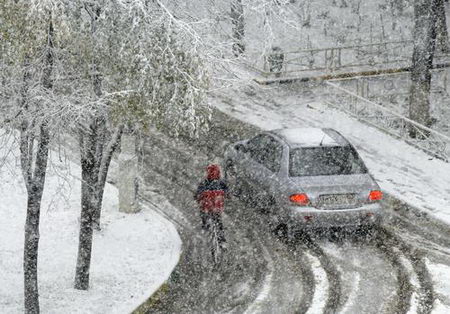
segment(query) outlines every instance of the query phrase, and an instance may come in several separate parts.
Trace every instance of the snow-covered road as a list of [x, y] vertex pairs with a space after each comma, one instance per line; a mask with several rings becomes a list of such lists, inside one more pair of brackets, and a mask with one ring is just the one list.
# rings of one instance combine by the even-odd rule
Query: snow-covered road
[[[389, 214], [384, 227], [372, 238], [350, 235], [342, 237], [331, 234], [305, 236], [294, 242], [287, 242], [271, 232], [267, 218], [250, 205], [235, 199], [228, 205], [225, 223], [229, 244], [227, 264], [219, 270], [212, 272], [206, 260], [209, 254], [198, 228], [199, 222], [191, 193], [202, 176], [206, 164], [212, 161], [218, 161], [223, 151], [222, 144], [256, 133], [260, 128], [226, 115], [219, 111], [214, 111], [214, 128], [207, 137], [191, 142], [170, 138], [158, 133], [147, 139], [145, 163], [146, 167], [146, 181], [161, 187], [158, 191], [176, 205], [186, 218], [184, 229], [189, 228], [190, 232], [181, 232], [187, 257], [179, 264], [182, 280], [174, 281], [165, 299], [153, 310], [160, 313], [189, 312], [207, 313], [216, 312], [242, 313], [246, 311], [253, 313], [338, 313], [396, 313], [441, 311], [450, 305], [445, 286], [439, 283], [441, 279], [435, 273], [450, 266], [450, 241], [437, 237], [428, 220], [411, 221], [408, 217], [396, 213], [403, 211], [396, 202], [387, 202]], [[248, 110], [246, 118], [253, 119], [261, 113], [255, 108]], [[421, 243], [426, 243], [428, 250], [421, 249]]]

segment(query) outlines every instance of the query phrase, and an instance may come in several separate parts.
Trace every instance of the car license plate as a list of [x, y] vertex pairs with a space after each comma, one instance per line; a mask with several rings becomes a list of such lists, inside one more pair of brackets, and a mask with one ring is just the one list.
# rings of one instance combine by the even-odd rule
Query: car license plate
[[319, 205], [325, 207], [331, 207], [354, 206], [356, 203], [356, 195], [354, 194], [332, 194], [328, 195], [321, 195], [319, 198]]

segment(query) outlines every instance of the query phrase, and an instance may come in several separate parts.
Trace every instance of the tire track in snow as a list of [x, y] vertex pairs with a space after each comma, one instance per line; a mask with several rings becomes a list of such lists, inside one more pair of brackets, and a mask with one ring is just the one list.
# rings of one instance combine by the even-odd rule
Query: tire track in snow
[[395, 244], [398, 248], [405, 256], [408, 261], [411, 265], [414, 272], [419, 285], [417, 293], [418, 297], [417, 313], [426, 314], [431, 313], [433, 307], [434, 299], [434, 291], [431, 276], [427, 268], [426, 263], [423, 252], [406, 243], [399, 237], [387, 230], [383, 230], [386, 234]]
[[411, 297], [410, 306], [410, 307], [407, 313], [410, 314], [418, 313], [419, 297], [418, 290], [419, 292], [420, 286], [417, 276], [414, 271], [411, 264], [407, 259], [406, 257], [402, 256], [400, 256], [400, 260], [404, 266], [408, 271], [410, 274], [410, 282], [413, 289]]
[[[432, 281], [421, 252], [415, 249], [387, 229], [383, 227], [378, 229], [377, 234], [374, 240], [378, 249], [384, 253], [386, 257], [391, 263], [396, 271], [397, 282], [396, 297], [392, 308], [387, 310], [398, 313], [408, 313], [412, 306], [411, 301], [414, 291], [414, 279], [410, 277], [413, 276], [417, 279], [418, 288], [417, 289], [417, 313], [426, 314], [431, 313], [434, 300], [434, 294]], [[411, 265], [404, 265], [408, 263]], [[410, 275], [412, 269], [413, 273]]]
[[[319, 260], [321, 266], [325, 272], [328, 284], [327, 295], [326, 301], [322, 311], [325, 313], [337, 313], [341, 307], [342, 293], [341, 277], [340, 273], [330, 258], [318, 244], [312, 240], [310, 236], [306, 234], [302, 234], [300, 238], [301, 242], [307, 247], [312, 255]], [[315, 294], [321, 293], [316, 287]], [[312, 304], [311, 307], [315, 307], [317, 305]], [[320, 299], [319, 295], [317, 298]]]
[[315, 287], [315, 291], [310, 305], [304, 313], [311, 314], [322, 313], [326, 307], [327, 298], [329, 289], [329, 285], [326, 272], [321, 266], [320, 260], [315, 256], [306, 252], [305, 255], [308, 260], [312, 270], [314, 283]]
[[[262, 286], [255, 300], [250, 305], [244, 313], [245, 314], [252, 314], [256, 313], [260, 310], [261, 306], [266, 300], [268, 297], [272, 287], [272, 279], [274, 271], [274, 265], [273, 260], [269, 253], [269, 252], [259, 239], [258, 242], [261, 247], [263, 252], [263, 256], [267, 263], [267, 270], [263, 281]], [[255, 238], [258, 238], [256, 234], [254, 233]]]
[[[259, 243], [263, 252], [263, 256], [267, 262], [265, 275], [254, 299], [248, 307], [243, 309], [247, 313], [272, 313], [276, 312], [299, 313], [305, 313], [309, 307], [313, 298], [315, 282], [313, 273], [302, 251], [295, 245], [291, 242], [286, 243], [283, 239], [275, 235], [264, 215], [255, 214], [255, 208], [245, 201], [234, 197], [233, 199], [240, 206], [233, 206], [239, 210], [234, 213], [239, 221], [247, 222], [243, 228], [247, 228], [250, 221], [255, 225], [250, 228], [256, 243]], [[296, 310], [300, 305], [301, 311]]]
[[[313, 304], [320, 303], [320, 298], [319, 294], [322, 292], [317, 292], [323, 288], [318, 280], [323, 276], [324, 270], [323, 272], [318, 268], [314, 268], [310, 261], [311, 261], [310, 255], [305, 251], [303, 254], [299, 253], [299, 262], [303, 265], [301, 269], [301, 274], [303, 282], [304, 290], [302, 296], [301, 308], [300, 306], [297, 313], [307, 313]], [[322, 291], [328, 291], [327, 287]], [[319, 265], [320, 267], [320, 261], [318, 261]], [[325, 304], [321, 307], [324, 308]], [[309, 264], [305, 263], [309, 261]], [[313, 313], [311, 310], [309, 313]], [[326, 272], [325, 275], [326, 278]]]
[[356, 302], [360, 287], [361, 281], [361, 276], [357, 271], [354, 275], [353, 280], [353, 285], [351, 290], [347, 297], [346, 301], [341, 311], [341, 312], [345, 312], [349, 310], [349, 307], [353, 305]]
[[339, 312], [351, 314], [356, 313], [381, 313], [386, 300], [390, 300], [393, 295], [392, 290], [396, 290], [396, 280], [395, 271], [392, 266], [383, 253], [378, 250], [365, 234], [354, 230], [337, 230], [331, 230], [323, 235], [318, 236], [318, 242], [326, 253], [332, 258], [334, 263], [340, 272], [342, 277], [342, 307]]
[[411, 286], [408, 272], [403, 265], [397, 255], [397, 253], [392, 246], [392, 243], [387, 242], [384, 236], [377, 235], [374, 240], [374, 244], [377, 249], [381, 252], [394, 268], [396, 279], [397, 285], [395, 290], [394, 299], [390, 300], [393, 301], [389, 303], [385, 306], [384, 313], [405, 313], [409, 310], [410, 304], [410, 300], [412, 293], [412, 286]]

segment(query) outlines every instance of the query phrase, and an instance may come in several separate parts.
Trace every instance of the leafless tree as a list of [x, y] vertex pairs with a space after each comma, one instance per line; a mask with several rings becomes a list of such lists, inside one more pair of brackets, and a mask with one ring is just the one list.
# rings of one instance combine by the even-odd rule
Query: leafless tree
[[[108, 117], [103, 110], [94, 110], [90, 115], [89, 113], [78, 129], [79, 144], [80, 152], [80, 161], [82, 174], [81, 187], [81, 208], [79, 242], [75, 278], [75, 289], [87, 290], [89, 286], [90, 265], [92, 246], [93, 228], [99, 229], [103, 195], [107, 175], [110, 163], [114, 152], [119, 144], [123, 128], [123, 124], [119, 123], [116, 127], [108, 122]], [[98, 99], [103, 98], [102, 81], [102, 74], [95, 57], [92, 66], [92, 74], [90, 75], [94, 96]], [[96, 31], [96, 24], [102, 9], [99, 5], [85, 3], [84, 7], [90, 18], [91, 32], [91, 36], [97, 36]]]
[[[429, 127], [432, 121], [430, 111], [430, 103], [429, 99], [431, 84], [431, 72], [436, 44], [436, 25], [438, 2], [439, 0], [416, 0], [414, 6], [414, 15], [415, 23], [413, 37], [414, 43], [411, 73], [411, 87], [410, 94], [409, 115], [410, 119]], [[415, 129], [412, 128], [409, 130], [410, 136], [414, 138], [418, 136]]]
[[36, 15], [34, 21], [28, 21], [34, 8], [24, 1], [9, 1], [2, 4], [0, 20], [5, 24], [0, 29], [0, 34], [5, 35], [1, 45], [2, 56], [1, 61], [10, 83], [1, 85], [2, 114], [10, 116], [5, 121], [14, 129], [19, 129], [20, 163], [27, 192], [27, 200], [23, 262], [24, 280], [24, 305], [25, 313], [39, 313], [40, 309], [39, 304], [38, 278], [37, 266], [38, 264], [39, 230], [41, 202], [44, 188], [49, 152], [51, 116], [46, 111], [51, 105], [46, 96], [53, 94], [54, 50], [54, 35], [53, 12], [47, 6]]
[[446, 18], [445, 5], [444, 0], [436, 0], [436, 31], [437, 41], [436, 43], [437, 47], [440, 51], [448, 53], [449, 51], [448, 31], [447, 26]]
[[243, 7], [242, 0], [232, 0], [231, 5], [231, 20], [232, 26], [233, 48], [233, 52], [236, 57], [240, 55], [245, 52], [244, 36], [245, 30], [244, 11]]

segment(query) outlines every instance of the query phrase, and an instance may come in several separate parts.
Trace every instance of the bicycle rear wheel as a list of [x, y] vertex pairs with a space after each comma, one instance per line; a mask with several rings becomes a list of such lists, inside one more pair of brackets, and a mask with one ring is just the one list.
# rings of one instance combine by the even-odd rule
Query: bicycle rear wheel
[[210, 232], [211, 240], [210, 242], [211, 248], [212, 259], [214, 264], [217, 265], [220, 263], [221, 259], [221, 245], [219, 239], [218, 228], [216, 224], [217, 223], [212, 223]]

